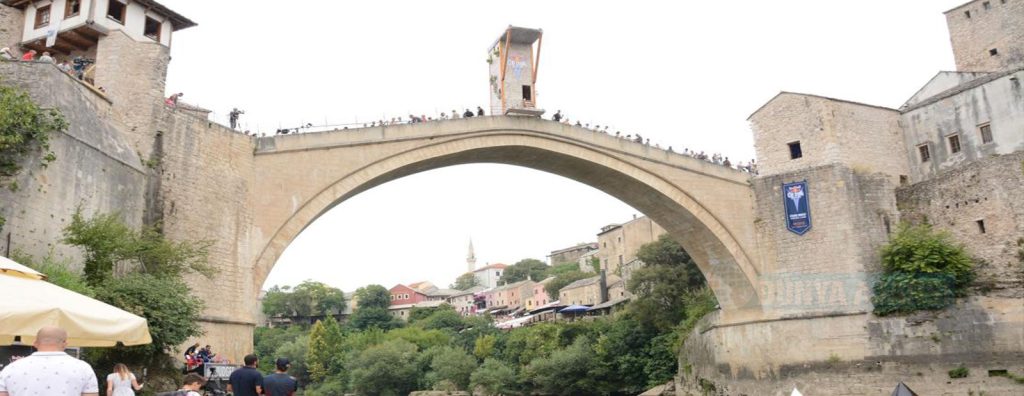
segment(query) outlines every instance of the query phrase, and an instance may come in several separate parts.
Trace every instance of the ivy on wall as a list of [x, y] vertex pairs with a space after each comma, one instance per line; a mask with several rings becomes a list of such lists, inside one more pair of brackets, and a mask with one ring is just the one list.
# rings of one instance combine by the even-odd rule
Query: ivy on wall
[[26, 156], [34, 152], [45, 152], [42, 158], [44, 167], [56, 159], [55, 154], [49, 150], [49, 136], [52, 131], [66, 130], [68, 124], [58, 109], [42, 109], [33, 102], [26, 92], [14, 87], [5, 85], [0, 81], [0, 185], [8, 185], [5, 179], [16, 175], [21, 169], [20, 165]]
[[[0, 81], [0, 187], [6, 187], [13, 191], [19, 190], [16, 181], [8, 180], [22, 170], [20, 165], [26, 156], [34, 152], [45, 152], [41, 160], [44, 167], [56, 159], [55, 154], [49, 150], [49, 134], [54, 131], [66, 130], [68, 124], [62, 114], [57, 109], [44, 109], [35, 104], [25, 91], [6, 85]], [[0, 214], [0, 232], [7, 220]]]

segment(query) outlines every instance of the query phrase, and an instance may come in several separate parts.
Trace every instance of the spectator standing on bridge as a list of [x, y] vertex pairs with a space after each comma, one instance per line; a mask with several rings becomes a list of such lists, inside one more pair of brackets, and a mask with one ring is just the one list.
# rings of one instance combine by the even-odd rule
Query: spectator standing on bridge
[[559, 122], [562, 118], [563, 117], [560, 110], [559, 110], [552, 116], [552, 120], [556, 122]]
[[51, 63], [51, 64], [55, 63], [55, 60], [54, 60], [49, 52], [43, 52], [43, 54], [39, 59], [39, 61]]
[[34, 50], [30, 50], [24, 54], [21, 59], [23, 61], [34, 61], [35, 59], [35, 55], [38, 53]]
[[470, 118], [474, 116], [473, 112], [467, 108], [465, 112], [463, 114], [463, 118]]
[[231, 129], [236, 129], [238, 120], [241, 114], [244, 114], [245, 112], [240, 110], [236, 108], [232, 108], [234, 109], [229, 113], [229, 118]]
[[233, 371], [229, 377], [228, 392], [234, 394], [234, 396], [259, 396], [263, 390], [263, 377], [257, 368], [258, 362], [257, 356], [253, 354], [249, 354], [244, 357], [245, 366]]
[[5, 47], [1, 49], [0, 50], [0, 58], [4, 59], [5, 60], [14, 60], [18, 58], [11, 52], [11, 51], [9, 47]]
[[272, 374], [265, 376], [263, 380], [263, 386], [265, 395], [272, 396], [292, 396], [297, 390], [297, 382], [295, 378], [286, 373], [290, 365], [289, 359], [280, 356], [275, 363], [276, 371]]
[[478, 106], [477, 109], [477, 116], [484, 116], [485, 114], [483, 109], [481, 108], [483, 107]]
[[178, 92], [180, 93], [171, 94], [173, 95], [169, 96], [165, 102], [166, 105], [170, 107], [175, 108], [177, 107], [178, 100], [183, 96], [183, 93]]

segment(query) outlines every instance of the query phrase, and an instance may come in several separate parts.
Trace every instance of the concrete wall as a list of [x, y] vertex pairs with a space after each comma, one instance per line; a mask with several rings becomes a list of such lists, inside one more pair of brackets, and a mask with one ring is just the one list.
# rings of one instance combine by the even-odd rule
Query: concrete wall
[[983, 291], [994, 295], [1024, 297], [1024, 257], [1019, 256], [1018, 239], [1024, 238], [1024, 150], [1014, 153], [981, 160], [953, 170], [933, 179], [897, 190], [901, 214], [904, 219], [917, 223], [925, 222], [933, 225], [936, 229], [949, 231], [956, 241], [964, 245], [971, 256], [976, 259], [977, 287]]
[[[881, 174], [866, 174], [842, 165], [833, 164], [785, 174], [755, 178], [752, 183], [757, 196], [756, 223], [761, 254], [758, 269], [764, 309], [782, 316], [814, 313], [863, 312], [871, 309], [868, 285], [870, 274], [880, 270], [878, 250], [887, 240], [887, 228], [896, 224], [898, 219], [894, 190], [895, 185], [888, 176]], [[804, 236], [787, 231], [781, 187], [783, 183], [802, 180], [808, 181], [807, 195], [813, 226]]]
[[[906, 109], [901, 118], [906, 151], [903, 156], [907, 158], [912, 182], [922, 181], [965, 163], [996, 154], [1004, 154], [1024, 150], [1024, 89], [1022, 85], [1024, 69], [979, 78], [954, 90], [927, 100]], [[990, 124], [993, 142], [983, 144], [979, 126], [986, 123]], [[947, 137], [958, 134], [961, 149], [960, 153], [952, 153]], [[921, 145], [928, 145], [931, 159], [923, 162], [917, 147]]]
[[[1018, 0], [975, 0], [946, 12], [947, 24], [958, 71], [994, 71], [1024, 64], [1024, 3]], [[990, 55], [990, 49], [997, 49], [998, 55]], [[984, 7], [988, 2], [989, 8]]]
[[[1007, 378], [988, 376], [987, 370], [1006, 370], [1018, 376], [1024, 375], [1024, 306], [1019, 298], [974, 297], [960, 301], [957, 305], [944, 311], [923, 313], [911, 316], [878, 318], [870, 314], [828, 314], [812, 318], [754, 322], [719, 327], [715, 313], [699, 323], [684, 344], [677, 383], [677, 395], [701, 395], [701, 384], [713, 384], [718, 395], [788, 395], [795, 385], [804, 395], [889, 395], [898, 382], [903, 381], [920, 395], [959, 395], [972, 394], [1005, 395], [1020, 394], [1024, 387]], [[970, 368], [970, 377], [962, 379], [949, 379], [947, 372], [961, 365]]]
[[[811, 95], [783, 92], [764, 105], [749, 118], [752, 128], [760, 175], [769, 176], [829, 164], [843, 164], [864, 172], [879, 172], [887, 174], [895, 181], [908, 173], [898, 121], [899, 113], [895, 110]], [[802, 158], [792, 159], [789, 146], [793, 142], [800, 142]]]
[[[110, 110], [110, 104], [53, 65], [44, 63], [0, 62], [0, 81], [25, 89], [40, 107], [54, 107], [60, 109], [70, 124], [69, 130], [51, 134], [51, 149], [56, 155], [56, 161], [43, 168], [40, 161], [43, 153], [37, 153], [25, 161], [22, 172], [16, 177], [17, 191], [7, 188], [0, 189], [0, 213], [8, 219], [0, 238], [0, 254], [6, 254], [8, 248], [40, 258], [52, 252], [55, 259], [78, 265], [83, 261], [79, 250], [59, 243], [64, 229], [77, 207], [86, 215], [119, 212], [128, 225], [141, 226], [144, 215], [148, 170], [128, 143], [106, 117]], [[9, 235], [11, 244], [6, 244]]]

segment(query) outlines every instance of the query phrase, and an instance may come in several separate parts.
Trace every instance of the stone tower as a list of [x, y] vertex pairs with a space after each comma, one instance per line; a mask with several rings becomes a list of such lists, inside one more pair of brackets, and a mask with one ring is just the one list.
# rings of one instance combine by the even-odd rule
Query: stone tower
[[472, 240], [469, 241], [467, 260], [466, 258], [467, 266], [467, 273], [472, 273], [476, 268], [476, 260]]
[[1014, 68], [1024, 65], [1024, 2], [1016, 0], [974, 0], [945, 12], [952, 46], [958, 72], [990, 72]]
[[509, 26], [490, 48], [487, 61], [490, 65], [490, 102], [492, 115], [520, 115], [539, 116], [545, 112], [537, 107], [536, 83], [543, 32], [539, 29], [533, 29]]

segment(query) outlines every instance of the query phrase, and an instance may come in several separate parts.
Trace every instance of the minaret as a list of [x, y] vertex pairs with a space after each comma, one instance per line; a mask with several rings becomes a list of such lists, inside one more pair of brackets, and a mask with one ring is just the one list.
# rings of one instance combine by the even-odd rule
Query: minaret
[[467, 259], [465, 260], [467, 261], [468, 273], [472, 273], [476, 268], [476, 260], [472, 240], [470, 239], [469, 243]]

